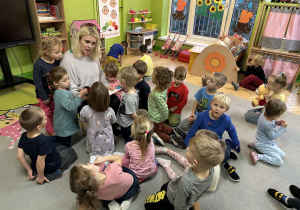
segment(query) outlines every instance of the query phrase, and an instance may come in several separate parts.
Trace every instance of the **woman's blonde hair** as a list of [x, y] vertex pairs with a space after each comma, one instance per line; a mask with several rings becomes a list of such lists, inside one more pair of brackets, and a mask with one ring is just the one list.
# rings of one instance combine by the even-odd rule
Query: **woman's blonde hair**
[[94, 49], [91, 52], [89, 56], [90, 57], [95, 60], [100, 58], [100, 52], [99, 39], [99, 35], [96, 30], [93, 27], [89, 26], [84, 26], [78, 31], [75, 37], [75, 39], [72, 46], [72, 51], [74, 55], [75, 58], [79, 58], [82, 57], [80, 42], [83, 36], [87, 36], [90, 35], [97, 39], [96, 40], [96, 41]]
[[134, 121], [131, 127], [131, 137], [140, 142], [139, 144], [141, 151], [141, 159], [142, 159], [147, 155], [147, 151], [148, 145], [151, 141], [151, 139], [153, 131], [153, 125], [150, 121], [147, 116], [138, 115], [134, 120]]
[[83, 205], [88, 209], [98, 209], [100, 204], [98, 197], [97, 199], [98, 184], [97, 180], [90, 172], [90, 171], [78, 164], [73, 167], [70, 172], [70, 187], [72, 192], [77, 194], [76, 198], [77, 202], [77, 204], [82, 205]]
[[45, 55], [45, 51], [48, 50], [48, 51], [52, 51], [55, 46], [63, 47], [62, 46], [62, 41], [59, 39], [53, 36], [43, 36], [41, 42], [42, 46], [41, 51], [41, 55]]

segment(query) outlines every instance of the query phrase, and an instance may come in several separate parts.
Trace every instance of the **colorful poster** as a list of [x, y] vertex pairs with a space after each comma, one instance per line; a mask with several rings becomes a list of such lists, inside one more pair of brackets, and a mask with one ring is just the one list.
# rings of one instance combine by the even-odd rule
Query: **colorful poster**
[[119, 0], [99, 0], [99, 7], [100, 21], [101, 35], [105, 36], [105, 38], [109, 38], [113, 37], [120, 36], [120, 29], [119, 10]]

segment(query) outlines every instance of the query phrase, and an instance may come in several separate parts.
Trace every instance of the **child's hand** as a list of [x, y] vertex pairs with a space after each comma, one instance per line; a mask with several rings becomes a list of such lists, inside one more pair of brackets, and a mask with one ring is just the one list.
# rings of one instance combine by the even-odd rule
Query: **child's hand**
[[30, 170], [29, 172], [28, 170], [28, 174], [27, 181], [30, 181], [35, 179], [35, 176], [32, 175], [32, 170]]
[[41, 102], [45, 103], [43, 104], [48, 104], [50, 101], [50, 99], [46, 100]]
[[83, 97], [88, 95], [88, 90], [89, 89], [85, 88], [82, 87], [79, 93], [79, 98], [83, 99]]
[[110, 90], [114, 90], [116, 89], [112, 86], [108, 86], [107, 89]]
[[173, 113], [176, 109], [177, 111], [177, 107], [175, 106], [176, 107], [169, 108], [169, 111]]
[[39, 176], [36, 178], [36, 182], [42, 185], [44, 182], [45, 180], [48, 184], [50, 182], [45, 176], [41, 178]]
[[104, 162], [103, 157], [99, 156], [97, 156], [94, 162], [94, 165], [104, 163], [105, 161]]
[[264, 95], [264, 99], [268, 102], [270, 97], [269, 93], [268, 93]]
[[240, 69], [240, 68], [236, 66], [235, 68], [234, 66], [234, 70], [238, 72]]
[[235, 149], [239, 154], [240, 151], [240, 146], [236, 146]]
[[287, 126], [286, 120], [285, 122], [283, 119], [283, 123], [282, 121], [281, 126], [286, 128]]
[[187, 121], [190, 122], [194, 122], [196, 119], [196, 117], [193, 112], [188, 119]]

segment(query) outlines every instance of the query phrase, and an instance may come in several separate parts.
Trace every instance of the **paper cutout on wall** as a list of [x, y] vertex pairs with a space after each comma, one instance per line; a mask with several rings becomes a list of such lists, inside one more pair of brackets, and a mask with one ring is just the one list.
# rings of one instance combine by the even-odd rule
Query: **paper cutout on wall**
[[[222, 2], [222, 0], [214, 0], [213, 4], [211, 0], [209, 0], [197, 0], [197, 7], [196, 15], [201, 15], [205, 17], [206, 17], [209, 15], [211, 19], [215, 19], [222, 20], [223, 16], [224, 5], [220, 2]], [[204, 5], [203, 2], [203, 1], [204, 1]]]
[[253, 13], [252, 12], [248, 12], [248, 10], [242, 10], [241, 14], [239, 15], [239, 19], [238, 23], [234, 28], [234, 32], [238, 33], [239, 34], [244, 33], [248, 33], [251, 29], [251, 28], [248, 23], [253, 16]]
[[120, 35], [119, 24], [120, 26], [119, 15], [119, 1], [117, 0], [111, 0], [109, 1], [105, 0], [101, 0], [103, 1], [99, 1], [99, 5], [100, 23], [101, 33], [107, 38], [115, 37]]
[[226, 57], [218, 52], [214, 52], [212, 53], [208, 53], [205, 59], [204, 58], [205, 69], [211, 72], [211, 73], [216, 72], [222, 72], [224, 68], [225, 68], [227, 64], [226, 63]]
[[185, 2], [187, 1], [179, 0], [178, 0], [177, 5], [177, 7], [175, 13], [172, 14], [172, 16], [173, 18], [179, 20], [177, 21], [183, 20], [185, 19], [184, 10], [187, 3]]

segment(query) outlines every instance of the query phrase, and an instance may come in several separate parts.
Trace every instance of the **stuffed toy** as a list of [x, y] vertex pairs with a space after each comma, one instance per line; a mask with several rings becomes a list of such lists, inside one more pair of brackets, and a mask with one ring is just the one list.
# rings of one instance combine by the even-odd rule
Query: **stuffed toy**
[[257, 105], [263, 106], [267, 103], [266, 102], [264, 98], [264, 95], [269, 93], [270, 92], [266, 84], [263, 84], [259, 86], [256, 90], [257, 91], [255, 91], [258, 96], [257, 98], [253, 99], [252, 104], [253, 107], [259, 106]]

